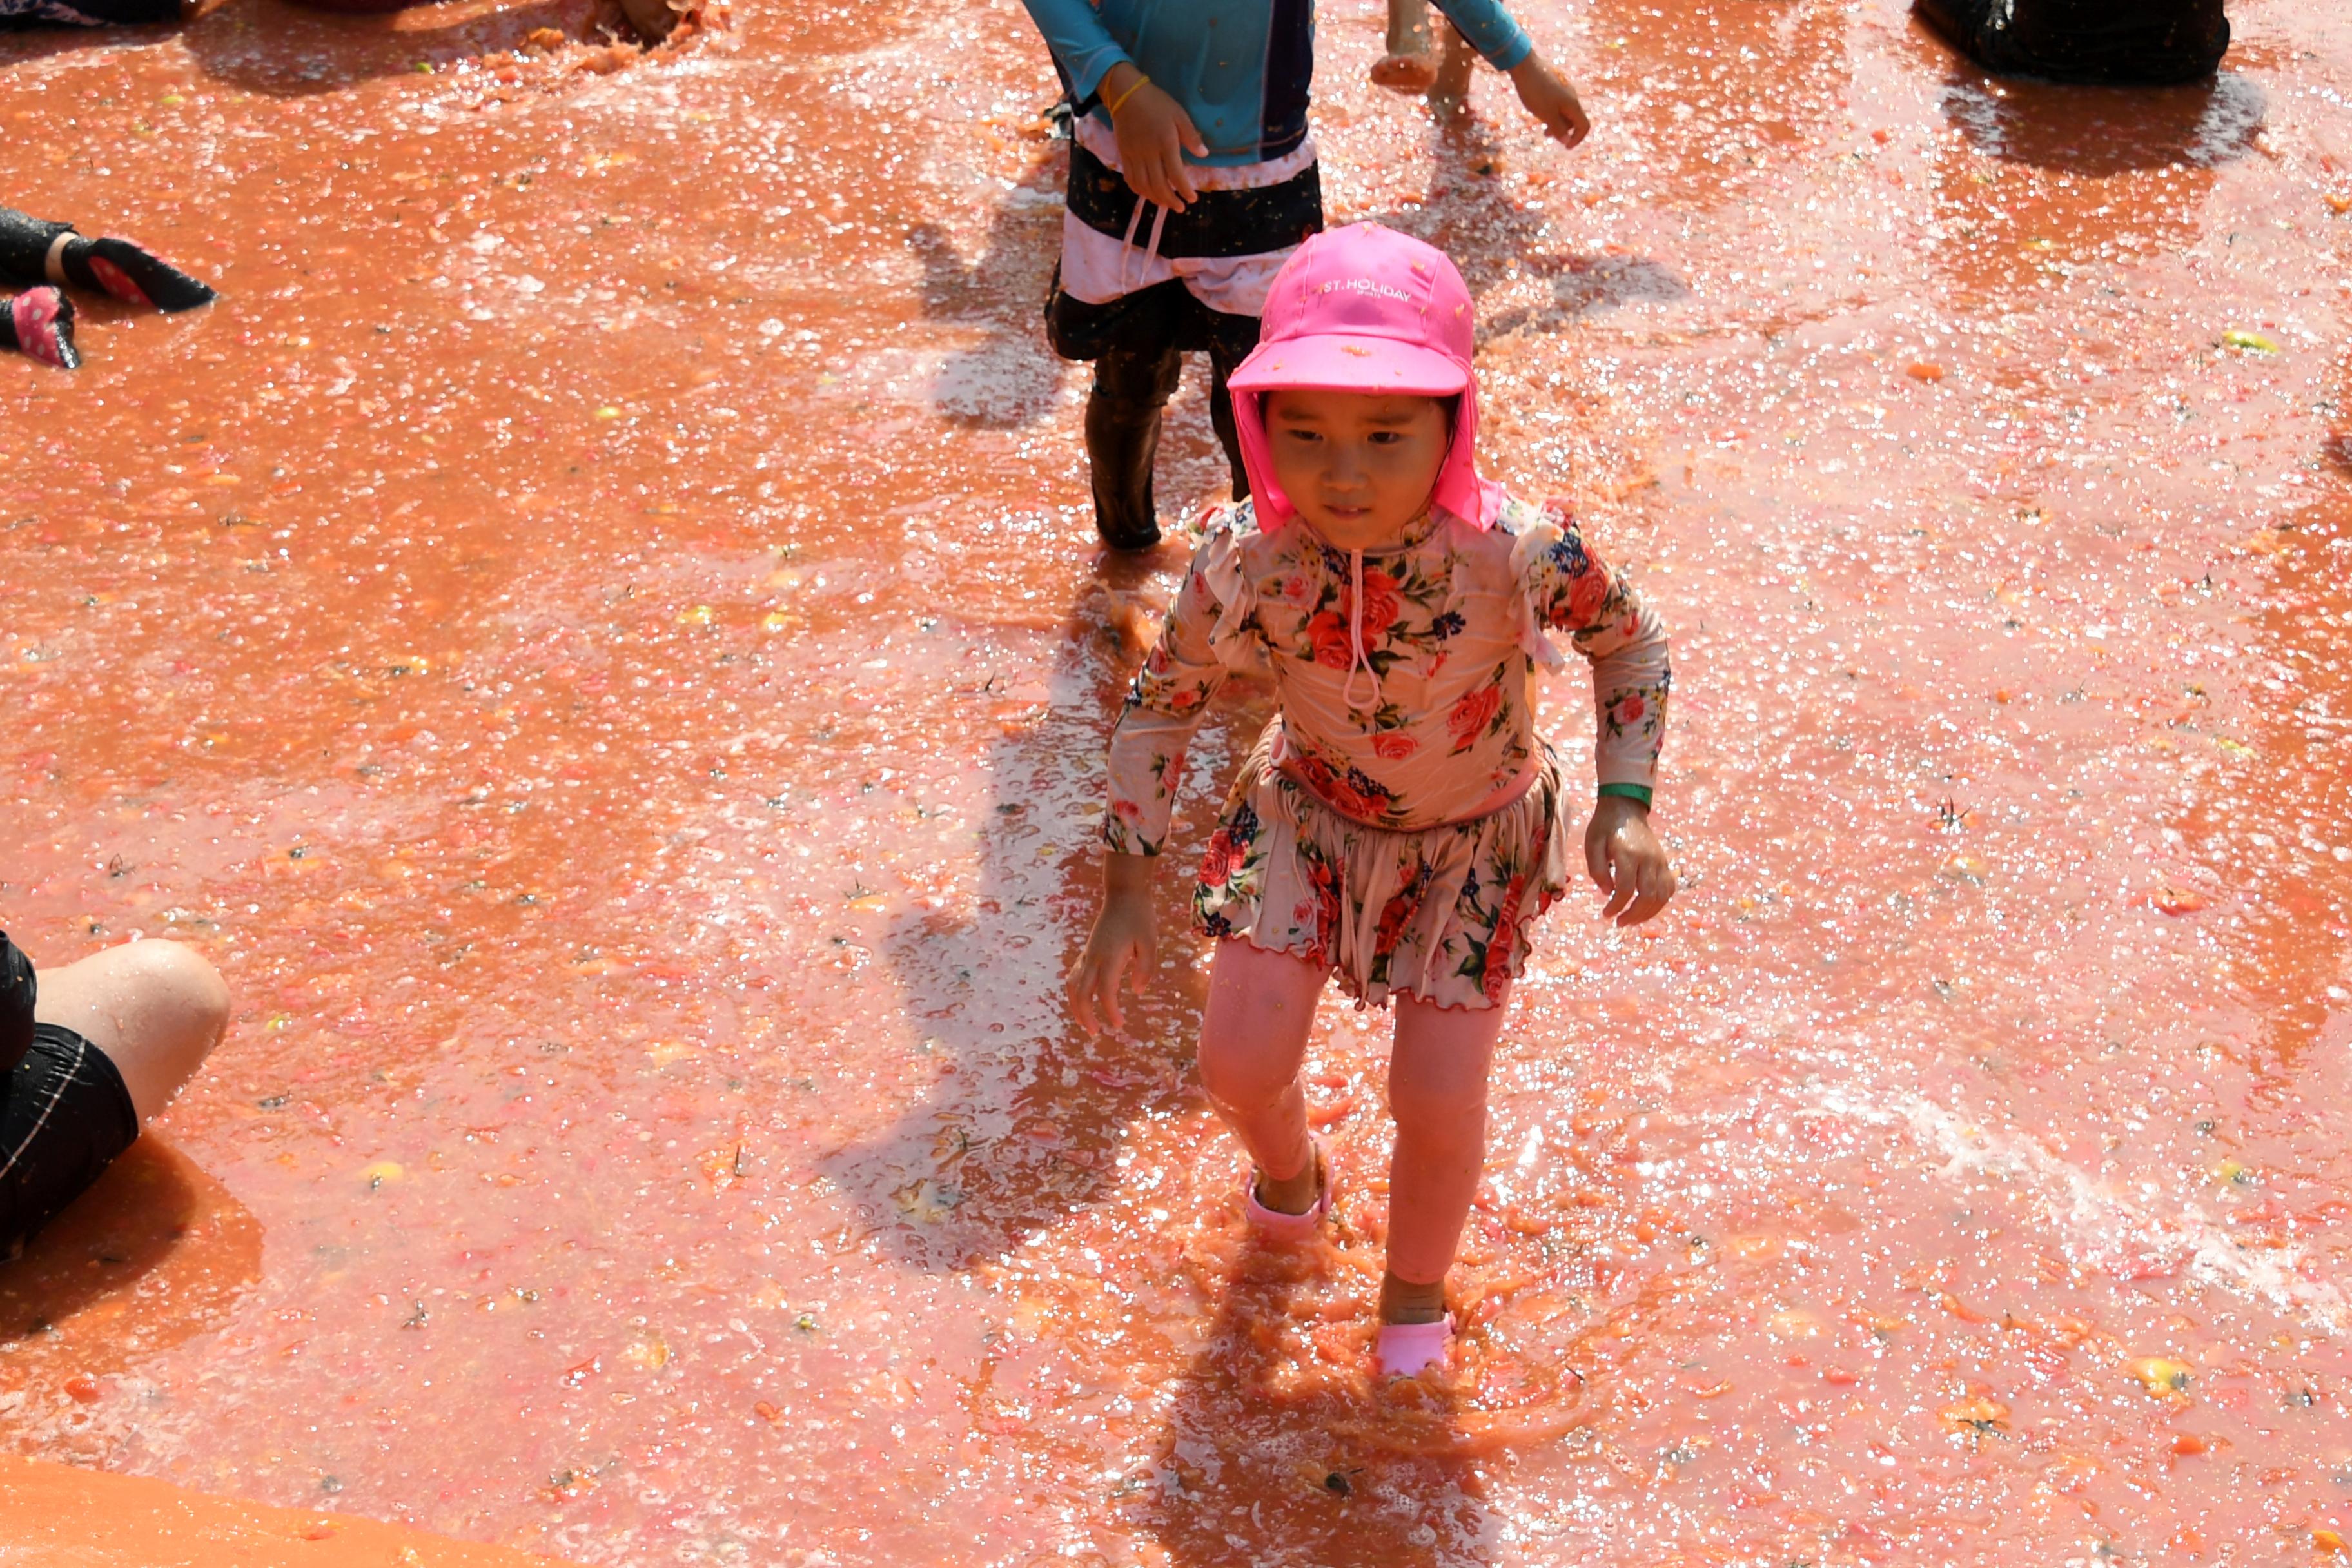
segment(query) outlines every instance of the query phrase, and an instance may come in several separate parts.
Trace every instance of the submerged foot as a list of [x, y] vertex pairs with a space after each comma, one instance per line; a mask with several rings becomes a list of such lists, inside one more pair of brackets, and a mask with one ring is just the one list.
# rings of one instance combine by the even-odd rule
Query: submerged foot
[[1430, 90], [1437, 77], [1437, 67], [1424, 48], [1422, 52], [1391, 52], [1371, 67], [1369, 75], [1375, 84], [1407, 96], [1424, 94]]
[[1433, 111], [1441, 121], [1452, 121], [1467, 114], [1473, 67], [1472, 50], [1464, 36], [1448, 27], [1442, 58], [1426, 96]]
[[1391, 0], [1385, 56], [1370, 68], [1370, 78], [1377, 85], [1405, 95], [1424, 94], [1437, 79], [1438, 68], [1430, 49], [1430, 26], [1426, 5], [1417, 0]]
[[1318, 1160], [1312, 1159], [1292, 1177], [1279, 1180], [1259, 1173], [1254, 1191], [1257, 1201], [1265, 1207], [1277, 1214], [1288, 1215], [1304, 1215], [1315, 1207], [1320, 1194], [1321, 1184]]
[[1441, 1322], [1446, 1318], [1444, 1280], [1425, 1284], [1402, 1280], [1392, 1273], [1383, 1274], [1378, 1315], [1383, 1324], [1416, 1325]]
[[1246, 1192], [1245, 1214], [1250, 1227], [1263, 1239], [1286, 1243], [1305, 1241], [1318, 1232], [1329, 1210], [1331, 1193], [1331, 1170], [1320, 1142], [1310, 1139], [1310, 1157], [1297, 1174], [1277, 1180], [1255, 1170]]
[[1392, 1272], [1384, 1272], [1379, 1308], [1380, 1325], [1373, 1347], [1380, 1374], [1384, 1377], [1413, 1377], [1433, 1365], [1443, 1371], [1447, 1348], [1453, 1337], [1454, 1320], [1444, 1308], [1444, 1282], [1419, 1283], [1402, 1279]]

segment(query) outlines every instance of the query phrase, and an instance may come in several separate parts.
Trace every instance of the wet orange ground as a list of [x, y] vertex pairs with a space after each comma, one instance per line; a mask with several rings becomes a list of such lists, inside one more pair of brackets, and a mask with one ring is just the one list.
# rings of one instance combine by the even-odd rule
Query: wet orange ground
[[[610, 1564], [2305, 1563], [2352, 1537], [2352, 20], [2328, 0], [2246, 0], [2218, 84], [2136, 95], [1995, 85], [1958, 68], [1890, 1], [1522, 6], [1583, 88], [1599, 130], [1575, 155], [1541, 145], [1486, 75], [1475, 128], [1450, 139], [1368, 85], [1378, 6], [1326, 4], [1319, 129], [1334, 219], [1381, 217], [1446, 244], [1481, 294], [1492, 468], [1529, 490], [1570, 492], [1674, 623], [1680, 692], [1661, 809], [1687, 889], [1654, 934], [1622, 940], [1558, 910], [1505, 1037], [1491, 1176], [1456, 1281], [1471, 1332], [1456, 1389], [1380, 1399], [1362, 1382], [1385, 1142], [1379, 1032], [1333, 1011], [1312, 1063], [1346, 1181], [1339, 1247], [1289, 1266], [1243, 1251], [1237, 1160], [1186, 1070], [1202, 974], [1181, 940], [1133, 1037], [1090, 1044], [1060, 1021], [1055, 991], [1092, 907], [1090, 832], [1108, 709], [1181, 557], [1106, 564], [1092, 548], [1076, 426], [1084, 381], [1045, 353], [1034, 319], [1059, 222], [1045, 56], [1014, 5], [741, 4], [732, 27], [603, 75], [588, 44], [509, 55], [538, 26], [588, 37], [588, 0], [471, 1], [361, 22], [239, 0], [183, 33], [0, 39], [15, 205], [147, 239], [220, 282], [221, 305], [170, 320], [90, 307], [79, 375], [1, 363], [0, 918], [47, 964], [140, 932], [199, 945], [240, 999], [229, 1042], [142, 1152], [0, 1281], [0, 1431], [15, 1451]], [[1213, 718], [1194, 755], [1192, 842], [1266, 696]], [[1222, 470], [1188, 385], [1162, 491], [1202, 499]], [[1554, 731], [1590, 755], [1575, 681], [1553, 693]]]
[[75, 1466], [0, 1457], [0, 1531], [5, 1531], [10, 1563], [27, 1568], [562, 1568], [553, 1561], [491, 1546], [462, 1543], [343, 1514], [277, 1509], [210, 1497], [148, 1479], [114, 1475]]

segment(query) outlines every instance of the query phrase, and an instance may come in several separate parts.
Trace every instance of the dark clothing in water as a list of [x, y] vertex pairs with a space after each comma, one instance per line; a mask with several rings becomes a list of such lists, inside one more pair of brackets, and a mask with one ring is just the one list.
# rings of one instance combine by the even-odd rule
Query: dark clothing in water
[[103, 1052], [70, 1028], [34, 1021], [37, 980], [26, 958], [0, 932], [0, 1258], [14, 1258], [30, 1237], [91, 1185], [139, 1134], [136, 1110], [118, 1069]]
[[1114, 548], [1146, 550], [1160, 541], [1152, 474], [1163, 409], [1178, 386], [1183, 353], [1205, 353], [1211, 361], [1211, 420], [1228, 461], [1235, 498], [1249, 494], [1226, 382], [1259, 341], [1259, 319], [1213, 310], [1191, 292], [1181, 279], [1170, 279], [1100, 305], [1079, 300], [1062, 290], [1057, 271], [1045, 310], [1049, 340], [1065, 359], [1095, 363], [1095, 381], [1084, 421], [1098, 532]]

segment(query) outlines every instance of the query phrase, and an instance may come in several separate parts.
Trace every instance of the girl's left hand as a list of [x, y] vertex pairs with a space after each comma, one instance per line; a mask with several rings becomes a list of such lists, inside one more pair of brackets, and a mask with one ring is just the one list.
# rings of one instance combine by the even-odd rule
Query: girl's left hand
[[1508, 72], [1524, 109], [1543, 126], [1549, 135], [1569, 149], [1577, 145], [1589, 135], [1591, 126], [1573, 88], [1532, 51]]
[[1662, 911], [1679, 884], [1666, 855], [1649, 826], [1646, 808], [1635, 800], [1606, 795], [1597, 802], [1585, 835], [1585, 850], [1590, 876], [1608, 899], [1601, 916], [1624, 929], [1640, 924]]

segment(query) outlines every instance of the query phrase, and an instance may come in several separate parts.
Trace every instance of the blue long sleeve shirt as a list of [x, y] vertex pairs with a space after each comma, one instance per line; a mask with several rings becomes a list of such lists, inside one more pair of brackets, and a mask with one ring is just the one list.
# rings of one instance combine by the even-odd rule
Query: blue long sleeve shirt
[[[1051, 51], [1074, 105], [1109, 121], [1097, 95], [1101, 79], [1118, 63], [1130, 62], [1186, 111], [1210, 151], [1198, 163], [1234, 165], [1278, 158], [1304, 142], [1313, 65], [1313, 0], [1024, 0]], [[1510, 70], [1532, 52], [1532, 42], [1497, 0], [1434, 0], [1439, 9], [1481, 54], [1499, 69]]]

